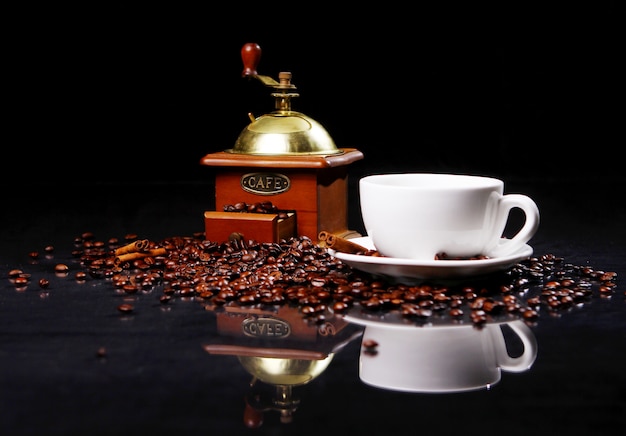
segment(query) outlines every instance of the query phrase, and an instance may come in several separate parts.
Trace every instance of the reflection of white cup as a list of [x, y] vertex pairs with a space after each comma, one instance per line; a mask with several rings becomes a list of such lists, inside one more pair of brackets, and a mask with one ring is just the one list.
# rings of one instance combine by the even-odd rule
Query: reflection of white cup
[[[412, 173], [394, 174], [390, 173], [366, 176], [359, 180], [361, 214], [366, 231], [378, 251], [385, 256], [418, 260], [434, 260], [437, 254], [444, 253], [453, 257], [469, 257], [479, 255], [494, 257], [510, 255], [521, 249], [535, 234], [539, 225], [539, 211], [535, 202], [527, 196], [520, 194], [504, 194], [504, 181], [494, 178], [468, 175]], [[514, 236], [504, 244], [502, 237], [512, 208], [520, 208], [525, 215], [525, 222]]]
[[[520, 355], [511, 356], [507, 350], [505, 336], [499, 324], [488, 324], [481, 329], [468, 325], [453, 325], [429, 327], [388, 325], [380, 326], [370, 324], [366, 326], [362, 339], [364, 345], [361, 349], [359, 364], [359, 376], [365, 384], [391, 390], [428, 393], [445, 392], [459, 392], [489, 388], [501, 380], [501, 371], [520, 372], [528, 370], [535, 361], [537, 354], [537, 344], [533, 333], [523, 321], [517, 320], [505, 324], [519, 337], [524, 349]], [[374, 351], [365, 347], [366, 341], [374, 341], [377, 345]]]

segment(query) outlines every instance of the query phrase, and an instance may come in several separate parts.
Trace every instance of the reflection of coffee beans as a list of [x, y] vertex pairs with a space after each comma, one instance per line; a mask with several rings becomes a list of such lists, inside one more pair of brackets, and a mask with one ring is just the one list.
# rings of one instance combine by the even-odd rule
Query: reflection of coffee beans
[[[241, 237], [220, 243], [205, 240], [202, 233], [187, 237], [174, 237], [151, 243], [149, 248], [164, 248], [166, 255], [144, 257], [131, 262], [116, 263], [114, 254], [118, 239], [112, 237], [107, 244], [99, 243], [91, 233], [75, 239], [75, 249], [72, 254], [89, 274], [80, 273], [80, 280], [108, 279], [114, 288], [124, 294], [149, 293], [157, 288], [161, 290], [160, 302], [166, 304], [174, 298], [193, 298], [212, 308], [231, 306], [293, 305], [298, 307], [304, 317], [321, 322], [328, 313], [342, 313], [355, 306], [372, 313], [386, 314], [392, 313], [420, 324], [436, 318], [481, 325], [499, 317], [520, 318], [533, 323], [538, 318], [541, 307], [550, 314], [583, 303], [594, 297], [610, 296], [616, 287], [617, 273], [593, 269], [589, 266], [575, 266], [552, 254], [532, 258], [517, 264], [506, 272], [481, 281], [449, 286], [433, 283], [423, 283], [418, 285], [394, 284], [353, 269], [330, 255], [326, 249], [304, 236], [276, 242], [261, 243]], [[29, 285], [29, 275], [17, 269], [9, 271], [9, 278], [21, 289]], [[57, 272], [70, 270], [66, 264], [56, 264], [52, 269]], [[120, 306], [119, 311], [132, 312], [132, 307]], [[41, 287], [47, 287], [49, 283], [37, 280]]]

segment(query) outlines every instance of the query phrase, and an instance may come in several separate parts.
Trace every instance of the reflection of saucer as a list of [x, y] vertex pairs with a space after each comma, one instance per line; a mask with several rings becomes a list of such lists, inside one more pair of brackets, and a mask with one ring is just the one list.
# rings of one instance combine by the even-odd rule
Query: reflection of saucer
[[370, 314], [359, 311], [357, 312], [353, 311], [341, 316], [346, 321], [361, 326], [375, 328], [401, 331], [409, 333], [417, 329], [422, 330], [429, 328], [456, 328], [473, 328], [472, 324], [467, 324], [447, 322], [441, 325], [437, 325], [429, 324], [425, 326], [416, 324], [405, 318], [399, 316], [392, 319], [388, 316], [382, 317], [379, 315], [376, 317]]
[[[420, 261], [409, 259], [371, 256], [342, 253], [328, 248], [329, 253], [355, 269], [396, 281], [408, 282], [417, 280], [436, 279], [458, 279], [485, 275], [508, 269], [517, 263], [530, 257], [533, 252], [533, 248], [526, 244], [514, 254], [501, 257], [478, 260], [442, 260]], [[375, 249], [374, 245], [369, 237], [359, 237], [350, 240], [369, 249]], [[506, 240], [502, 240], [502, 244], [507, 244]]]
[[[469, 318], [461, 320], [447, 317], [431, 317], [425, 322], [416, 321], [416, 320], [404, 317], [398, 311], [385, 313], [377, 312], [371, 312], [354, 307], [341, 316], [344, 321], [358, 326], [369, 327], [372, 329], [382, 329], [399, 331], [409, 333], [415, 330], [442, 329], [459, 329], [476, 328]], [[494, 317], [485, 322], [485, 325], [496, 325], [507, 324], [518, 321], [519, 317], [509, 314], [499, 317]]]

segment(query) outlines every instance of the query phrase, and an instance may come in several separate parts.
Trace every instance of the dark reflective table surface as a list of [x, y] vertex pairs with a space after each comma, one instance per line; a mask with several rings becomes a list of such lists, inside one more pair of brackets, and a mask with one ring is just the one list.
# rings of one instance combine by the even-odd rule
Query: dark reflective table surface
[[[354, 307], [344, 314], [326, 311], [323, 316], [304, 316], [298, 305], [217, 305], [176, 288], [166, 302], [163, 281], [130, 293], [115, 285], [111, 277], [93, 276], [75, 254], [77, 238], [89, 232], [97, 242], [133, 235], [155, 242], [175, 237], [195, 237], [204, 230], [203, 211], [214, 209], [212, 183], [101, 184], [88, 186], [85, 194], [68, 185], [34, 185], [14, 194], [20, 201], [5, 202], [0, 233], [0, 433], [4, 435], [223, 434], [465, 434], [521, 434], [608, 435], [623, 427], [626, 408], [626, 298], [623, 280], [626, 273], [625, 187], [623, 181], [553, 181], [505, 180], [505, 191], [526, 193], [537, 201], [543, 218], [538, 232], [530, 242], [534, 256], [553, 255], [572, 268], [616, 273], [608, 290], [599, 275], [588, 278], [594, 291], [556, 310], [538, 305], [535, 318], [501, 310], [478, 328], [469, 317], [456, 321], [435, 311], [430, 319], [404, 317], [387, 309], [370, 310]], [[527, 331], [525, 341], [506, 339], [510, 355], [519, 356], [527, 346], [533, 354], [516, 370], [489, 368], [505, 335], [491, 331], [510, 324]], [[350, 227], [362, 233], [358, 210], [355, 173], [350, 180]], [[471, 283], [477, 288], [513, 282], [509, 271]], [[537, 279], [530, 292], [512, 291], [524, 304], [541, 293]], [[17, 286], [9, 274], [19, 268], [28, 278], [27, 286]], [[448, 335], [425, 336], [442, 327], [455, 332]], [[66, 276], [53, 271], [59, 262], [69, 266]], [[453, 354], [461, 342], [471, 351]], [[75, 278], [78, 271], [88, 272], [84, 282]], [[466, 331], [481, 338], [458, 339]], [[132, 304], [131, 312], [120, 311], [120, 304]], [[46, 288], [38, 284], [42, 277], [50, 282]], [[440, 392], [434, 379], [442, 376]], [[457, 385], [444, 387], [452, 378]], [[456, 358], [462, 365], [448, 365]]]

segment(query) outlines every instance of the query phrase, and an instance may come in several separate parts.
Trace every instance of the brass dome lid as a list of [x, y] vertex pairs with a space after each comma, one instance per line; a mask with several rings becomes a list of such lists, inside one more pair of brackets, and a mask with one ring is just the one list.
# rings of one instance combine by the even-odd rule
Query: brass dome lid
[[301, 113], [292, 111], [277, 111], [258, 117], [241, 132], [233, 148], [227, 152], [257, 155], [324, 155], [341, 153], [328, 133], [321, 124], [310, 117]]

